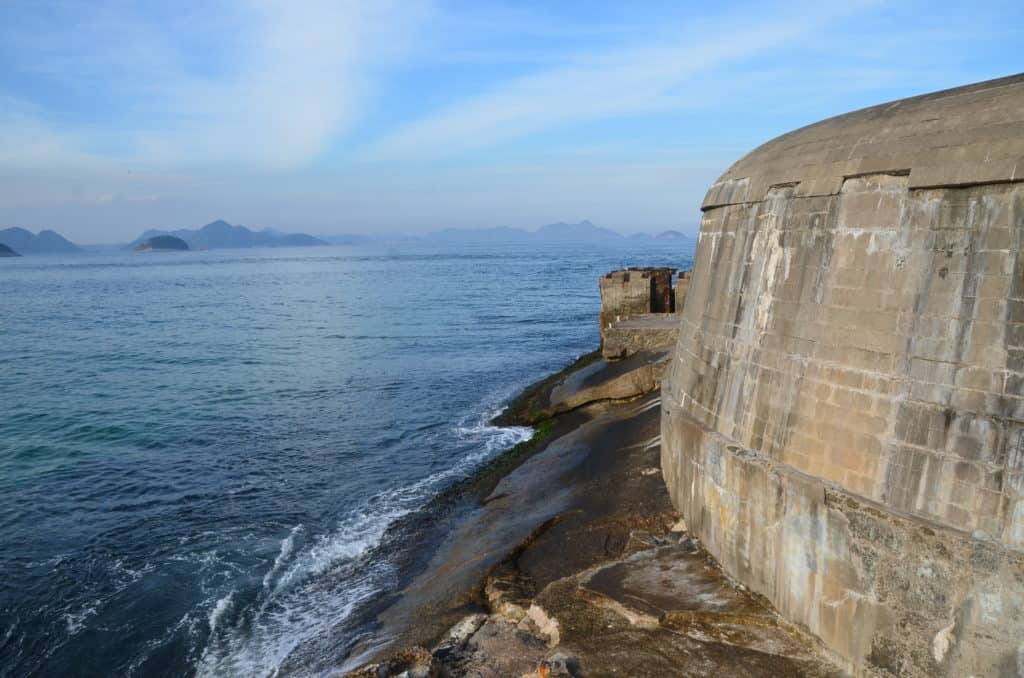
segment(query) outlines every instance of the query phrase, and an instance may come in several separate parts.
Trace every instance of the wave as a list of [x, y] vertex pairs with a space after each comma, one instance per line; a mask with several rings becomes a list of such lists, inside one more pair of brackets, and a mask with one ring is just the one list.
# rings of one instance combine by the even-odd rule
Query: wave
[[214, 605], [208, 618], [211, 634], [216, 632], [217, 627], [220, 621], [231, 608], [232, 606], [234, 591], [232, 590], [225, 596], [217, 601]]
[[65, 612], [63, 615], [66, 625], [67, 636], [70, 637], [75, 635], [84, 629], [86, 625], [86, 620], [97, 613], [102, 601], [96, 600], [75, 612]]
[[479, 440], [483, 445], [482, 453], [468, 456], [465, 461], [475, 462], [516, 445], [530, 439], [534, 432], [532, 428], [521, 426], [510, 426], [506, 427], [496, 426], [490, 423], [496, 417], [503, 412], [505, 407], [485, 413], [480, 420], [470, 425], [463, 424], [455, 428], [455, 432], [458, 438], [464, 440]]
[[325, 642], [332, 634], [343, 633], [353, 614], [363, 604], [396, 586], [395, 549], [385, 546], [388, 530], [404, 517], [425, 506], [450, 480], [468, 473], [483, 460], [531, 437], [533, 430], [527, 427], [497, 427], [489, 423], [499, 411], [492, 411], [464, 420], [454, 427], [455, 436], [474, 450], [447, 468], [410, 484], [371, 496], [362, 507], [343, 518], [334, 531], [309, 540], [303, 524], [294, 525], [280, 543], [276, 557], [264, 575], [256, 599], [244, 609], [236, 601], [234, 590], [215, 602], [209, 612], [209, 637], [197, 664], [197, 676], [243, 675], [272, 676], [295, 670], [304, 646]]
[[263, 588], [268, 589], [274, 577], [291, 554], [294, 548], [296, 536], [303, 530], [303, 525], [299, 524], [294, 526], [288, 536], [282, 540], [279, 552], [270, 570], [264, 575], [263, 582]]

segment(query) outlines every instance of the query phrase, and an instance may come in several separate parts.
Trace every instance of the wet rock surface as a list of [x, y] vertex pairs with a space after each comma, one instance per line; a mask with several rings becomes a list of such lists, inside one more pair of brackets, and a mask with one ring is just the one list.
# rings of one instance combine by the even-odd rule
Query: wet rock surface
[[[556, 438], [501, 480], [477, 510], [456, 528], [424, 573], [403, 592], [399, 605], [387, 614], [409, 625], [391, 645], [415, 652], [419, 665], [390, 655], [350, 676], [472, 676], [477, 678], [535, 676], [842, 676], [823, 658], [816, 643], [782, 621], [762, 600], [732, 583], [689, 535], [672, 507], [659, 470], [660, 396], [635, 392], [632, 400], [599, 400], [576, 409], [579, 425]], [[547, 385], [546, 399], [553, 388], [563, 388], [562, 399], [574, 392], [629, 377], [629, 365], [594, 363]], [[632, 369], [648, 369], [657, 362], [646, 356], [630, 362]]]

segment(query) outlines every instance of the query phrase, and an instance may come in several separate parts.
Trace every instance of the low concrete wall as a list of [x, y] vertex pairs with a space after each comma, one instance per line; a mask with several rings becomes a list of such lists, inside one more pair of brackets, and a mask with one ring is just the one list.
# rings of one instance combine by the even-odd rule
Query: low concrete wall
[[602, 332], [602, 357], [606, 360], [619, 360], [643, 351], [671, 348], [676, 344], [679, 331], [678, 321], [673, 315], [653, 314], [643, 314], [609, 324]]

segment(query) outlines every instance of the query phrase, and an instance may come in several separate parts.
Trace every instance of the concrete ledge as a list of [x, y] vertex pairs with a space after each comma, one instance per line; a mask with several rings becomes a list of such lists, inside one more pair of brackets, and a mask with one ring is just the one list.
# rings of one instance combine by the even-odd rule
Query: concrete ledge
[[837, 487], [770, 460], [701, 425], [670, 399], [667, 387], [663, 392], [662, 469], [672, 500], [693, 533], [732, 576], [770, 600], [785, 617], [809, 629], [857, 675], [887, 674], [905, 676], [1015, 676], [1024, 671], [1024, 556], [999, 544], [891, 511]]
[[645, 351], [662, 349], [669, 350], [676, 344], [679, 331], [679, 316], [672, 314], [645, 314], [610, 323], [602, 332], [602, 356], [607, 360], [618, 360]]

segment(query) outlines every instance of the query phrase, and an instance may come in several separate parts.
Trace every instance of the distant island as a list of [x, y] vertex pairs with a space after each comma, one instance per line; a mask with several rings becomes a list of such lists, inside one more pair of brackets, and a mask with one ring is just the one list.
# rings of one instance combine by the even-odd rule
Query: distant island
[[20, 257], [21, 255], [12, 249], [8, 246], [0, 242], [0, 257]]
[[210, 249], [269, 247], [287, 247], [320, 246], [328, 244], [322, 240], [302, 233], [291, 234], [270, 230], [254, 231], [243, 226], [229, 224], [222, 219], [208, 224], [197, 230], [183, 229], [172, 231], [148, 230], [127, 246], [135, 251], [144, 243], [158, 236], [171, 236], [185, 242], [189, 249], [195, 250]]
[[686, 240], [691, 238], [682, 232], [674, 230], [667, 230], [652, 236], [652, 235], [645, 233], [638, 233], [631, 236], [632, 238], [637, 239], [678, 240]]
[[147, 239], [134, 248], [133, 251], [138, 252], [157, 252], [180, 251], [189, 251], [189, 245], [182, 239], [174, 236], [166, 235], [159, 235]]
[[59, 234], [51, 230], [43, 230], [36, 234], [22, 228], [14, 227], [0, 230], [0, 243], [12, 250], [23, 255], [65, 254], [82, 253], [82, 249]]
[[535, 230], [504, 226], [476, 228], [448, 228], [420, 235], [404, 234], [360, 234], [346, 233], [317, 237], [302, 233], [286, 233], [271, 228], [256, 230], [218, 220], [197, 229], [147, 230], [130, 243], [110, 246], [96, 245], [81, 247], [52, 230], [43, 230], [36, 234], [22, 228], [0, 229], [0, 243], [20, 255], [68, 254], [115, 249], [132, 251], [181, 250], [176, 247], [147, 249], [147, 243], [160, 236], [168, 236], [183, 241], [189, 250], [296, 247], [336, 245], [356, 246], [360, 245], [418, 243], [437, 245], [497, 245], [516, 244], [526, 246], [585, 244], [612, 246], [639, 241], [687, 241], [695, 243], [695, 238], [677, 230], [666, 230], [657, 234], [641, 233], [625, 235], [585, 220], [574, 223], [560, 222], [543, 225]]

